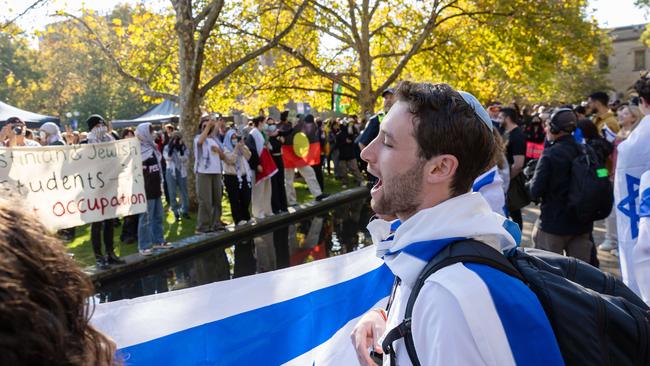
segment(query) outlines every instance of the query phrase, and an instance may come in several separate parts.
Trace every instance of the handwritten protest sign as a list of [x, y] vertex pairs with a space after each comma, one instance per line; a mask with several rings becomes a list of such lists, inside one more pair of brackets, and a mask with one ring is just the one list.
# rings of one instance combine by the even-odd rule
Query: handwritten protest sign
[[52, 230], [72, 227], [116, 217], [141, 213], [146, 210], [146, 199], [143, 180], [139, 141], [135, 139], [126, 139], [114, 142], [86, 145], [6, 148], [0, 147], [0, 185], [3, 190], [23, 199], [24, 206], [34, 211], [45, 226]]

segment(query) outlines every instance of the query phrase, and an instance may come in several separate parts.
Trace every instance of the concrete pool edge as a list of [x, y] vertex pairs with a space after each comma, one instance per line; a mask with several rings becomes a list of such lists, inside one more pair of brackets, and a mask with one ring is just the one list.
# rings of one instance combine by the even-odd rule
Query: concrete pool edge
[[282, 226], [306, 217], [312, 216], [336, 206], [367, 197], [369, 192], [366, 187], [358, 187], [334, 194], [319, 202], [314, 201], [292, 207], [289, 212], [275, 215], [259, 220], [252, 224], [243, 225], [223, 232], [195, 235], [172, 243], [175, 248], [159, 251], [149, 256], [143, 256], [138, 253], [122, 257], [127, 263], [123, 265], [115, 265], [105, 270], [99, 270], [92, 266], [83, 269], [95, 284], [113, 280], [118, 278], [172, 261], [176, 259], [188, 256], [193, 253], [216, 247], [248, 237], [267, 232], [278, 226]]

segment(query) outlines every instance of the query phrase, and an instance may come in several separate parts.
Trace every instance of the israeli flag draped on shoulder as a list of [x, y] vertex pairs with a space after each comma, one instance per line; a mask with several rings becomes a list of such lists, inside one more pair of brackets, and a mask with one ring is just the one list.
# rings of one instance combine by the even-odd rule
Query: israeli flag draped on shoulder
[[[411, 319], [411, 330], [420, 365], [563, 365], [562, 357], [550, 324], [535, 294], [521, 281], [485, 265], [457, 263], [440, 270], [428, 277], [416, 300]], [[404, 222], [375, 220], [367, 226], [377, 247], [377, 255], [383, 259], [394, 275], [402, 281], [395, 291], [388, 317], [386, 333], [395, 328], [404, 318], [408, 298], [419, 274], [430, 260], [446, 246], [463, 239], [476, 239], [504, 253], [517, 247], [521, 239], [521, 232], [515, 223], [494, 212], [479, 193], [468, 193], [447, 200], [433, 207], [421, 210]], [[393, 342], [398, 365], [411, 365], [403, 338]]]
[[505, 197], [504, 182], [502, 177], [499, 173], [498, 166], [494, 166], [474, 180], [472, 187], [472, 192], [479, 192], [488, 203], [493, 211], [500, 214], [506, 214], [505, 203]]
[[92, 319], [93, 325], [117, 342], [119, 356], [123, 358], [126, 365], [278, 365], [345, 365], [357, 362], [349, 336], [359, 317], [372, 308], [385, 305], [392, 284], [393, 276], [384, 264], [373, 255], [375, 248], [369, 247], [356, 252], [281, 270], [176, 291], [98, 305]]

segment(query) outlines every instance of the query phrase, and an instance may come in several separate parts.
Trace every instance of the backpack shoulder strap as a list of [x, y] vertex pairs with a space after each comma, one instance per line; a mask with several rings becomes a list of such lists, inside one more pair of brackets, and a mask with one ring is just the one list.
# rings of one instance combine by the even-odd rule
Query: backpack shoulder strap
[[404, 320], [395, 328], [390, 331], [385, 338], [382, 344], [385, 353], [391, 356], [391, 365], [394, 365], [395, 355], [392, 343], [400, 338], [404, 338], [405, 344], [411, 363], [415, 366], [420, 366], [419, 360], [417, 356], [411, 331], [411, 319], [414, 305], [417, 297], [427, 278], [440, 269], [458, 263], [474, 263], [487, 265], [514, 277], [526, 283], [528, 282], [506, 257], [493, 248], [482, 242], [470, 239], [456, 241], [447, 246], [439, 253], [431, 259], [418, 276], [407, 302]]

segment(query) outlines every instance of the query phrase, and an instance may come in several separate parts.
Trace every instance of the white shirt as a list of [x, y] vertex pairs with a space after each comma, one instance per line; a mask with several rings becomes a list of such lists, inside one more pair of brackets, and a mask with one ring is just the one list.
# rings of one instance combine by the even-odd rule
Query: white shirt
[[[497, 366], [521, 364], [532, 365], [549, 365], [562, 364], [560, 352], [551, 327], [536, 296], [522, 282], [499, 271], [482, 265], [458, 263], [439, 270], [427, 279], [418, 296], [413, 308], [411, 328], [418, 358], [421, 365], [492, 365]], [[467, 193], [447, 200], [431, 208], [421, 210], [403, 223], [373, 220], [368, 227], [379, 254], [390, 269], [402, 281], [396, 290], [388, 316], [385, 335], [403, 321], [409, 296], [419, 274], [434, 254], [459, 238], [473, 238], [501, 251], [506, 251], [516, 246], [521, 234], [515, 224], [493, 211], [479, 193]], [[411, 365], [404, 341], [400, 339], [393, 343], [398, 365]], [[390, 357], [384, 356], [384, 365], [390, 365]], [[520, 337], [518, 332], [527, 333], [526, 337]], [[519, 317], [508, 317], [515, 312]], [[526, 349], [525, 355], [518, 351]], [[395, 230], [386, 229], [386, 224]]]
[[198, 142], [200, 136], [196, 136], [194, 140], [194, 147], [196, 159], [195, 158], [194, 170], [196, 173], [207, 174], [222, 174], [223, 166], [219, 154], [212, 151], [212, 147], [216, 146], [222, 149], [221, 145], [216, 138], [212, 137], [207, 138], [201, 146]]
[[166, 169], [173, 171], [177, 169], [179, 170], [182, 178], [187, 177], [188, 169], [187, 165], [189, 160], [189, 149], [186, 148], [184, 154], [181, 156], [179, 152], [174, 150], [173, 155], [169, 153], [170, 148], [170, 144], [168, 144], [164, 147], [163, 152], [166, 163]]

